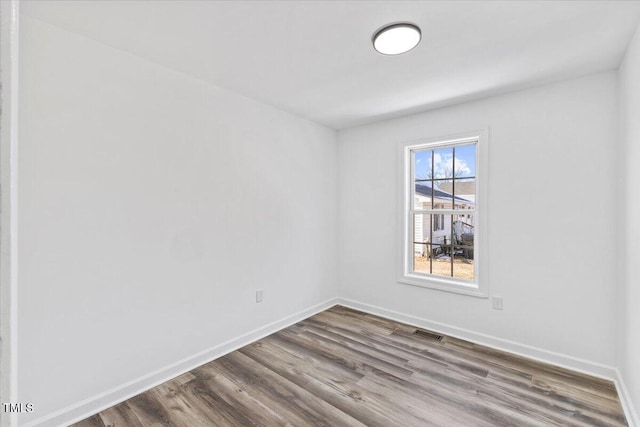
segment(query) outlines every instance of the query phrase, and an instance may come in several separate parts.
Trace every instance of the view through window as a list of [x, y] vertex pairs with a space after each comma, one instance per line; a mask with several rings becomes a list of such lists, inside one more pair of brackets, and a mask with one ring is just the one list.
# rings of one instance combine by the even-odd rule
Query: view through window
[[475, 273], [476, 201], [476, 174], [477, 140], [466, 140], [461, 142], [428, 144], [411, 149], [411, 183], [412, 205], [409, 211], [409, 223], [413, 249], [412, 272], [421, 274], [455, 279], [463, 281], [475, 281], [476, 277]]

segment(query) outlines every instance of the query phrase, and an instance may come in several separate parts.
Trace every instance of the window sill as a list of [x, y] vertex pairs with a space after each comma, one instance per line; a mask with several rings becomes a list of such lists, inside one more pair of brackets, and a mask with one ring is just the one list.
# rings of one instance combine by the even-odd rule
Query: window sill
[[426, 277], [421, 275], [406, 274], [398, 278], [397, 282], [404, 284], [454, 293], [480, 298], [488, 298], [488, 292], [485, 290], [480, 288], [477, 283], [470, 282], [467, 284], [461, 281], [453, 280], [449, 280], [445, 278]]

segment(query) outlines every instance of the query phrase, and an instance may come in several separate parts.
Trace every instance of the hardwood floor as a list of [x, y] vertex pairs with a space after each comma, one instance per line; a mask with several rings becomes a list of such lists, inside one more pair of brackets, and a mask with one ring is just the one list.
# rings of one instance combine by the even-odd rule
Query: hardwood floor
[[560, 425], [583, 426], [627, 426], [614, 385], [610, 382], [449, 337], [439, 340], [414, 333], [416, 328], [342, 307], [336, 306], [187, 373], [76, 424], [80, 427], [101, 426], [270, 426], [279, 425], [302, 426], [312, 425], [335, 426], [537, 426]]

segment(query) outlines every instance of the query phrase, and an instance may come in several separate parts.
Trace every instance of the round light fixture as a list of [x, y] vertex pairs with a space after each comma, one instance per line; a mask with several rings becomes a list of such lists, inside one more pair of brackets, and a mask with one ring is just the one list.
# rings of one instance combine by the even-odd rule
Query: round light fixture
[[386, 25], [375, 32], [372, 40], [375, 50], [382, 54], [389, 55], [395, 55], [407, 52], [414, 48], [421, 41], [421, 31], [417, 25], [405, 22]]

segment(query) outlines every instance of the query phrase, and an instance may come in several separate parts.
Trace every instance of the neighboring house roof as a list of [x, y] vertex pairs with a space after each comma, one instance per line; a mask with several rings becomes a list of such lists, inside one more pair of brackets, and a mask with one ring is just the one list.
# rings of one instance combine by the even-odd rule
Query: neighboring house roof
[[[431, 185], [427, 182], [416, 182], [415, 192], [423, 196], [428, 197], [432, 197], [432, 189]], [[440, 190], [437, 186], [433, 190], [433, 196], [438, 198], [447, 199], [451, 200], [453, 194]], [[456, 196], [454, 199], [461, 202], [468, 203], [473, 203], [473, 202], [463, 198]]]
[[[476, 191], [476, 185], [475, 181], [468, 182], [460, 182], [456, 180], [455, 187], [455, 193], [461, 195], [475, 195]], [[453, 194], [453, 184], [450, 182], [439, 183], [438, 187], [441, 190]]]

